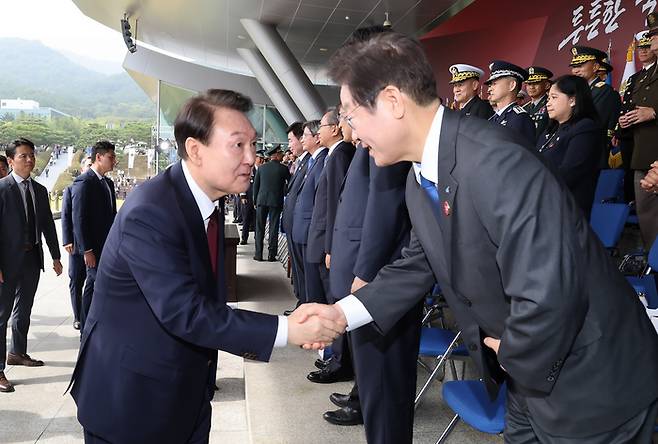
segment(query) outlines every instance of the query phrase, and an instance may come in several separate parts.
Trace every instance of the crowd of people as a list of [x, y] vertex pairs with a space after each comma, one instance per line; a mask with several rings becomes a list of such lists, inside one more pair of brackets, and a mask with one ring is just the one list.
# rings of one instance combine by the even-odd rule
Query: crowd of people
[[[350, 393], [328, 393], [328, 400], [338, 408], [324, 412], [323, 419], [340, 426], [364, 424], [368, 443], [412, 443], [418, 348], [424, 297], [437, 285], [456, 321], [464, 343], [487, 391], [494, 398], [500, 390], [507, 390], [505, 441], [512, 443], [649, 443], [658, 413], [658, 337], [640, 301], [587, 223], [599, 170], [611, 166], [624, 167], [635, 180], [634, 195], [644, 245], [653, 244], [658, 224], [658, 127], [655, 120], [658, 107], [658, 16], [650, 13], [647, 30], [637, 34], [638, 55], [644, 67], [629, 80], [622, 98], [599, 75], [612, 69], [604, 51], [582, 46], [572, 48], [571, 73], [556, 77], [544, 66], [521, 67], [498, 59], [489, 66], [486, 100], [477, 96], [485, 71], [472, 65], [454, 64], [450, 69], [456, 106], [451, 110], [439, 99], [432, 69], [418, 41], [383, 27], [360, 28], [331, 58], [328, 72], [340, 87], [340, 104], [325, 111], [320, 120], [293, 123], [287, 128], [289, 152], [270, 149], [268, 162], [255, 154], [256, 133], [246, 116], [252, 107], [250, 99], [234, 91], [210, 90], [186, 101], [173, 127], [181, 161], [137, 188], [117, 215], [114, 183], [106, 176], [115, 166], [114, 144], [99, 141], [80, 165], [85, 170], [66, 191], [62, 219], [63, 246], [68, 253], [75, 328], [82, 330], [80, 352], [72, 378], [72, 392], [87, 442], [208, 442], [218, 349], [267, 362], [275, 348], [290, 344], [318, 350], [331, 344], [332, 356], [314, 361], [307, 380], [320, 384], [355, 380]], [[43, 366], [26, 352], [30, 313], [43, 264], [42, 237], [47, 241], [56, 274], [62, 273], [58, 241], [44, 188], [30, 177], [35, 161], [33, 142], [19, 138], [6, 149], [9, 175], [0, 180], [0, 347], [5, 347], [6, 324], [12, 315], [12, 341], [8, 355], [0, 349], [0, 392], [15, 390], [3, 373], [5, 365]], [[278, 316], [227, 307], [223, 249], [224, 197], [232, 195], [241, 206], [244, 245], [254, 220], [256, 261], [264, 261], [264, 236], [269, 235], [267, 260], [276, 261], [280, 228], [286, 235], [297, 305]], [[521, 108], [516, 101], [524, 83], [531, 101]]]

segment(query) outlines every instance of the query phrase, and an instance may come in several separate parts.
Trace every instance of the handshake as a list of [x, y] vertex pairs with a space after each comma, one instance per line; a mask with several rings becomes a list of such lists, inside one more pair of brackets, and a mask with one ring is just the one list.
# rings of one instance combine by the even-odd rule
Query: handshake
[[316, 350], [324, 348], [332, 343], [336, 337], [345, 332], [347, 325], [347, 321], [341, 308], [337, 305], [328, 305], [313, 303], [308, 303], [300, 305], [288, 318], [288, 343], [301, 346], [305, 349], [310, 350]]

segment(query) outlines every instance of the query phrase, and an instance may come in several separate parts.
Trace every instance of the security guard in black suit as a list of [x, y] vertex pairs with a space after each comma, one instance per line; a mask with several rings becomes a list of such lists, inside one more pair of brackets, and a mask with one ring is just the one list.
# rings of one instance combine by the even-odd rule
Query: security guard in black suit
[[511, 63], [497, 60], [492, 62], [489, 67], [491, 73], [489, 78], [485, 83], [488, 87], [488, 101], [496, 103], [496, 112], [489, 120], [512, 129], [522, 135], [528, 143], [534, 146], [536, 138], [536, 130], [534, 122], [528, 113], [521, 107], [516, 104], [517, 95], [521, 88], [522, 82], [528, 79], [528, 75], [527, 71], [520, 67]]
[[480, 79], [484, 74], [483, 70], [471, 65], [463, 64], [455, 64], [450, 67], [452, 78], [450, 82], [453, 88], [453, 92], [455, 103], [462, 114], [468, 116], [473, 116], [488, 119], [495, 113], [488, 102], [481, 99], [478, 94], [480, 86]]
[[600, 80], [597, 73], [607, 62], [607, 54], [599, 49], [583, 46], [574, 46], [572, 49], [572, 58], [570, 65], [572, 68], [572, 73], [581, 77], [588, 81], [592, 90], [592, 96], [600, 121], [606, 132], [605, 145], [602, 149], [600, 167], [605, 168], [608, 164], [608, 158], [612, 139], [619, 115], [621, 107], [621, 100], [619, 94], [609, 85], [605, 82]]
[[270, 161], [259, 167], [254, 179], [253, 189], [254, 199], [256, 203], [256, 220], [255, 253], [254, 260], [263, 261], [263, 245], [265, 233], [265, 227], [268, 216], [270, 221], [269, 230], [268, 261], [275, 262], [278, 249], [278, 237], [280, 217], [283, 206], [284, 194], [290, 175], [288, 168], [281, 164], [282, 156], [278, 145], [267, 153], [270, 157]]
[[532, 66], [527, 69], [529, 77], [525, 82], [526, 86], [526, 91], [531, 99], [527, 104], [523, 106], [524, 110], [531, 116], [536, 128], [536, 137], [542, 134], [548, 125], [549, 119], [546, 107], [548, 99], [548, 91], [551, 85], [550, 79], [553, 77], [553, 73], [549, 70], [545, 68], [537, 66]]

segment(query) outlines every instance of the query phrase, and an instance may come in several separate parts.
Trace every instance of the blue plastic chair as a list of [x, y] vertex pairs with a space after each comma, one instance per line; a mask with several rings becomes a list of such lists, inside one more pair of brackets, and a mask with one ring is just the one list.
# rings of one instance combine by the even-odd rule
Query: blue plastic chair
[[443, 384], [443, 401], [456, 413], [435, 444], [440, 444], [445, 441], [460, 419], [470, 426], [484, 433], [491, 434], [499, 434], [503, 432], [505, 424], [505, 416], [507, 392], [505, 384], [501, 387], [497, 399], [492, 402], [483, 383], [477, 380], [470, 380], [466, 381], [448, 381]]
[[626, 204], [610, 203], [594, 203], [591, 214], [590, 225], [593, 230], [597, 235], [605, 247], [609, 249], [615, 248], [622, 234], [629, 212], [629, 206]]
[[594, 199], [594, 203], [607, 203], [611, 202], [622, 203], [624, 202], [624, 177], [625, 173], [623, 169], [603, 169], [600, 172], [595, 191]]
[[468, 356], [468, 351], [464, 345], [457, 345], [462, 332], [455, 333], [448, 329], [428, 327], [422, 327], [420, 340], [419, 357], [428, 357], [436, 359], [438, 361], [435, 367], [431, 368], [426, 365], [419, 359], [418, 363], [430, 373], [429, 377], [417, 395], [414, 404], [416, 408], [419, 404], [420, 400], [447, 360], [451, 360], [451, 367], [454, 379], [457, 379], [456, 370], [452, 361], [455, 358], [463, 359]]

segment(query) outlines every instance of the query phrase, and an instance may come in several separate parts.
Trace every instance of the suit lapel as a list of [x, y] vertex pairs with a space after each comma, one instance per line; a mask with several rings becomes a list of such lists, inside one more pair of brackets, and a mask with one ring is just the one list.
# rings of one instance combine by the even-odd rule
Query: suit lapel
[[[458, 183], [452, 175], [456, 159], [456, 144], [457, 134], [460, 122], [460, 115], [453, 111], [446, 109], [444, 115], [442, 124], [439, 144], [438, 177], [438, 182], [437, 186], [438, 190], [442, 216], [439, 220], [439, 224], [443, 238], [443, 244], [445, 251], [445, 257], [450, 257], [453, 243], [452, 233], [453, 223], [456, 216], [454, 202], [458, 187]], [[451, 261], [446, 261], [448, 275], [451, 276]]]
[[12, 175], [11, 178], [11, 186], [10, 184], [11, 191], [14, 201], [15, 208], [17, 209], [21, 219], [21, 226], [27, 226], [27, 221], [25, 211], [25, 206], [21, 192], [18, 185]]
[[[192, 193], [185, 179], [180, 161], [168, 169], [177, 196], [178, 204], [184, 217], [187, 229], [191, 236], [194, 248], [199, 255], [204, 266], [204, 272], [201, 277], [208, 283], [213, 283], [214, 277], [212, 270], [211, 265], [206, 232], [203, 219]], [[192, 267], [193, 271], [196, 268]]]

